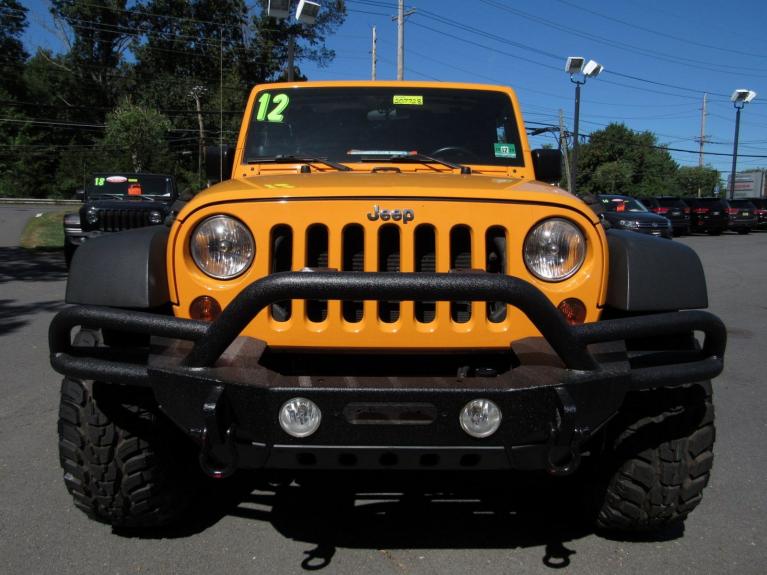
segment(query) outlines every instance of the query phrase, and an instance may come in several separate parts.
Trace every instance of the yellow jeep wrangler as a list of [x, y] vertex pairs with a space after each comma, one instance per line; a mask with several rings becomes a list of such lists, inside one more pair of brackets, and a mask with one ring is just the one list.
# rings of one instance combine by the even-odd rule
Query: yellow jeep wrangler
[[72, 263], [65, 300], [75, 305], [57, 314], [50, 328], [51, 363], [63, 376], [59, 429], [63, 476], [77, 506], [94, 519], [122, 526], [153, 526], [175, 521], [189, 504], [197, 460], [208, 476], [224, 478], [240, 468], [296, 474], [311, 470], [520, 470], [561, 476], [580, 472], [597, 526], [619, 530], [650, 530], [684, 519], [700, 500], [712, 465], [714, 433], [710, 379], [721, 373], [726, 338], [723, 323], [708, 312], [705, 278], [698, 256], [683, 244], [604, 227], [587, 203], [556, 186], [561, 174], [558, 150], [530, 150], [517, 98], [511, 89], [497, 86], [422, 82], [309, 82], [255, 86], [250, 96], [236, 147], [209, 150], [209, 178], [219, 181], [179, 208], [171, 224], [112, 234], [82, 245]]

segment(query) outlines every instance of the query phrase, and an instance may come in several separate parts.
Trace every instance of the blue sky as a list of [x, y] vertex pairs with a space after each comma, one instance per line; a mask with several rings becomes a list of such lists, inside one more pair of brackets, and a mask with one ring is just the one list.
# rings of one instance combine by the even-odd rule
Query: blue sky
[[[405, 79], [476, 82], [510, 85], [517, 90], [527, 123], [557, 124], [559, 108], [564, 110], [566, 126], [572, 128], [574, 88], [563, 68], [567, 56], [580, 56], [603, 63], [605, 71], [582, 88], [580, 132], [588, 134], [612, 122], [622, 122], [635, 131], [652, 130], [662, 144], [696, 153], [671, 152], [679, 165], [697, 166], [703, 92], [708, 92], [705, 162], [729, 175], [732, 160], [731, 155], [735, 128], [735, 111], [729, 97], [735, 88], [754, 89], [760, 95], [742, 111], [738, 169], [767, 167], [767, 37], [763, 32], [767, 14], [767, 1], [747, 0], [734, 4], [712, 0], [621, 0], [612, 2], [593, 0], [406, 0], [406, 9], [416, 9], [405, 25]], [[347, 0], [348, 19], [327, 44], [337, 52], [334, 62], [325, 68], [299, 63], [310, 79], [369, 79], [371, 74], [371, 29], [376, 26], [378, 41], [377, 79], [396, 78], [396, 0]], [[30, 8], [29, 27], [25, 40], [30, 51], [41, 45], [61, 50], [44, 0], [33, 0], [23, 3]], [[532, 142], [533, 146], [555, 142], [552, 135], [541, 135]]]

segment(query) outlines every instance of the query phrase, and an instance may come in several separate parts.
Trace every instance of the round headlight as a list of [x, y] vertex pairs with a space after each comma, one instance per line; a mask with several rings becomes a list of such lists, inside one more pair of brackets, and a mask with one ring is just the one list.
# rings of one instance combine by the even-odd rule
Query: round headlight
[[561, 281], [570, 277], [578, 271], [585, 258], [585, 237], [578, 227], [569, 221], [561, 218], [552, 218], [543, 221], [535, 226], [528, 234], [524, 243], [524, 257], [527, 268], [533, 275], [542, 280], [549, 281]]
[[321, 421], [321, 412], [318, 406], [312, 401], [305, 398], [297, 397], [291, 399], [284, 403], [279, 412], [279, 421], [280, 425], [285, 432], [292, 436], [300, 438], [309, 436], [317, 430]]
[[255, 243], [252, 235], [242, 223], [231, 217], [223, 215], [216, 215], [206, 219], [199, 224], [192, 235], [190, 244], [191, 254], [197, 266], [206, 274], [217, 279], [231, 279], [241, 274], [249, 267], [253, 260], [255, 252]]
[[99, 215], [97, 209], [91, 206], [86, 212], [86, 220], [88, 224], [93, 224], [97, 223], [99, 219]]
[[459, 422], [462, 429], [468, 434], [477, 438], [484, 438], [493, 434], [499, 428], [502, 418], [501, 411], [493, 401], [485, 399], [475, 399], [466, 404], [461, 411], [459, 418]]
[[148, 220], [150, 224], [160, 224], [163, 220], [163, 215], [161, 211], [155, 210], [150, 211], [148, 216]]

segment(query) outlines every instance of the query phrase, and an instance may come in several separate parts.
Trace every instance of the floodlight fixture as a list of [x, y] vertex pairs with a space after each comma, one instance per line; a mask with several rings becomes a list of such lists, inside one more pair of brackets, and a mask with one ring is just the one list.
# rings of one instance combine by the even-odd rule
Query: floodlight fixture
[[584, 66], [585, 58], [581, 57], [574, 57], [572, 56], [567, 58], [566, 64], [565, 71], [571, 75], [576, 74], [581, 72]]
[[745, 105], [755, 99], [757, 95], [755, 91], [744, 89], [736, 89], [731, 96], [732, 101], [736, 110], [735, 134], [734, 139], [733, 152], [732, 167], [730, 179], [730, 186], [729, 193], [730, 199], [734, 199], [735, 189], [735, 185], [737, 169], [737, 161], [738, 151], [740, 118], [741, 112]]
[[296, 14], [296, 20], [306, 24], [314, 24], [320, 9], [320, 3], [309, 0], [300, 0], [297, 7]]
[[741, 103], [745, 104], [751, 102], [758, 95], [755, 91], [744, 89], [736, 89], [733, 93], [731, 97], [731, 101], [737, 106], [737, 104]]
[[290, 0], [269, 0], [267, 7], [267, 15], [279, 19], [288, 19], [290, 16]]
[[595, 77], [599, 75], [603, 71], [604, 67], [600, 64], [593, 60], [589, 60], [582, 69], [582, 73], [587, 77]]

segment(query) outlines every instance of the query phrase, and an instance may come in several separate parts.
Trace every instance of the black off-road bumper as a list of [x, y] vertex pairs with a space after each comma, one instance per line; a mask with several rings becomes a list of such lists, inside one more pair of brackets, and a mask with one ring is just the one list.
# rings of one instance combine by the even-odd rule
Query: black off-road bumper
[[[710, 313], [699, 311], [664, 313], [571, 326], [538, 288], [518, 278], [482, 273], [423, 274], [417, 273], [288, 272], [269, 276], [246, 287], [213, 323], [101, 307], [85, 306], [71, 307], [57, 314], [50, 327], [51, 364], [63, 375], [117, 384], [151, 387], [161, 409], [201, 446], [201, 464], [213, 476], [224, 476], [236, 468], [484, 468], [547, 469], [554, 473], [566, 473], [577, 467], [581, 445], [618, 411], [628, 391], [686, 384], [713, 378], [722, 371], [726, 332], [722, 322]], [[296, 353], [271, 351], [264, 343], [238, 334], [268, 304], [291, 299], [326, 300], [503, 301], [524, 311], [544, 337], [515, 342], [507, 354], [474, 353], [437, 355], [390, 354]], [[303, 440], [289, 436], [278, 424], [278, 411], [288, 398], [306, 397], [318, 404], [323, 420], [317, 432]], [[470, 437], [459, 427], [459, 414], [465, 403], [478, 398], [490, 399], [500, 407], [504, 418], [497, 432], [483, 440]], [[135, 348], [72, 346], [71, 332], [76, 326], [152, 336], [150, 350], [139, 354]], [[704, 333], [703, 346], [680, 346], [639, 357], [630, 357], [625, 346], [626, 339], [690, 340], [694, 332]]]

